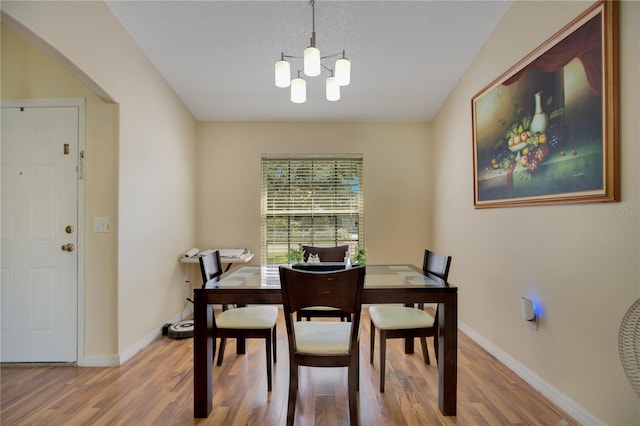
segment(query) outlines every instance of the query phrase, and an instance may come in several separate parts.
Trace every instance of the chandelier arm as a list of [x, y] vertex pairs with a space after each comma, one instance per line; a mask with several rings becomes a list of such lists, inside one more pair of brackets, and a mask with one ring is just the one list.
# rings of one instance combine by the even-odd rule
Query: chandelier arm
[[324, 56], [321, 57], [321, 60], [331, 58], [342, 56], [343, 58], [344, 52], [340, 52], [342, 53], [336, 53]]
[[[337, 57], [341, 57], [340, 56], [344, 57], [344, 53], [340, 52], [342, 53], [336, 53], [324, 56], [321, 57], [321, 60]], [[292, 55], [282, 54], [281, 57], [284, 58], [301, 59], [305, 59], [301, 56], [296, 56]]]
[[[343, 53], [336, 53], [329, 55], [323, 56], [322, 55], [321, 60], [342, 56], [343, 56]], [[303, 60], [304, 58], [300, 56], [296, 56], [292, 55], [283, 54], [281, 55], [282, 59], [288, 58], [291, 59], [299, 59]], [[327, 67], [323, 65], [325, 64], [321, 64], [322, 66], [326, 68]]]

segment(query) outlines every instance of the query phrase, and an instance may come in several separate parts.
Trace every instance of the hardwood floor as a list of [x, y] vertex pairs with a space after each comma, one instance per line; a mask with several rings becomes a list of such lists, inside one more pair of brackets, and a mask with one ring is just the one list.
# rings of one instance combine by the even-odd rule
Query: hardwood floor
[[[44, 367], [2, 366], [0, 424], [5, 425], [226, 425], [281, 425], [285, 422], [288, 385], [288, 369], [286, 332], [281, 312], [278, 324], [278, 362], [274, 366], [273, 392], [267, 393], [263, 340], [249, 339], [246, 355], [235, 355], [235, 342], [228, 343], [222, 367], [214, 366], [214, 391], [213, 410], [208, 419], [193, 419], [192, 339], [176, 340], [163, 337], [157, 339], [121, 367], [112, 368]], [[361, 336], [361, 375], [359, 401], [360, 425], [379, 425], [577, 425], [575, 421], [463, 334], [459, 332], [458, 381], [458, 413], [456, 417], [442, 417], [437, 406], [437, 366], [424, 364], [420, 351], [405, 356], [401, 340], [390, 340], [387, 345], [387, 369], [385, 394], [378, 393], [378, 356], [372, 366], [369, 362], [369, 319], [367, 311], [363, 310]], [[301, 368], [296, 425], [348, 425], [348, 412], [346, 396], [346, 369]], [[429, 338], [431, 360], [436, 358]]]

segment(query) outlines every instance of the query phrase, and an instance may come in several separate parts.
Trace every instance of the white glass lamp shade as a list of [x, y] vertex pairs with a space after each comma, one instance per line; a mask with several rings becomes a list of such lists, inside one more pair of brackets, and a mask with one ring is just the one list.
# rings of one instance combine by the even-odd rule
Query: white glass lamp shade
[[332, 76], [326, 79], [326, 97], [328, 101], [338, 101], [340, 98], [340, 86], [337, 82], [335, 77]]
[[350, 84], [350, 74], [351, 64], [349, 60], [345, 58], [337, 60], [335, 64], [335, 76], [337, 83], [341, 86], [346, 86]]
[[317, 48], [313, 47], [309, 47], [304, 50], [303, 62], [304, 60], [304, 74], [311, 77], [320, 75], [321, 69], [321, 65], [320, 52]]
[[294, 103], [302, 103], [306, 102], [306, 81], [299, 77], [291, 80], [291, 101]]
[[282, 60], [275, 63], [275, 83], [277, 87], [281, 88], [285, 88], [290, 86], [291, 82], [290, 65], [287, 61]]

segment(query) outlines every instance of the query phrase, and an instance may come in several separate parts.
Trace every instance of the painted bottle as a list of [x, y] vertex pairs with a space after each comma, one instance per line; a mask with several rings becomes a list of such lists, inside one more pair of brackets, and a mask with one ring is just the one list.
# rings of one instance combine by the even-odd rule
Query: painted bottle
[[535, 104], [535, 112], [530, 125], [530, 131], [534, 134], [541, 134], [545, 133], [548, 125], [548, 117], [542, 108], [541, 91], [534, 94]]

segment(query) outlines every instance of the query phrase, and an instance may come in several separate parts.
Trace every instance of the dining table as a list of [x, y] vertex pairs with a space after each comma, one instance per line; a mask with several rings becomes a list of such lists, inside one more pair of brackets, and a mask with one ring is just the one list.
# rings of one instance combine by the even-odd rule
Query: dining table
[[[438, 339], [437, 346], [438, 386], [438, 407], [443, 416], [456, 416], [457, 381], [457, 288], [439, 277], [425, 272], [421, 268], [408, 264], [388, 264], [386, 265], [366, 265], [365, 281], [362, 301], [363, 305], [392, 303], [409, 305], [417, 303], [438, 303], [436, 323], [437, 329], [434, 338]], [[279, 274], [279, 265], [249, 265], [240, 267], [217, 281], [211, 281], [199, 288], [194, 289], [194, 418], [206, 418], [212, 412], [213, 388], [214, 384], [212, 371], [214, 356], [213, 341], [214, 337], [212, 305], [233, 304], [243, 305], [260, 304], [282, 304]], [[413, 339], [406, 339], [405, 344], [405, 353], [413, 353]], [[237, 352], [244, 353], [244, 342], [238, 341]]]

